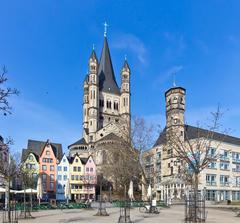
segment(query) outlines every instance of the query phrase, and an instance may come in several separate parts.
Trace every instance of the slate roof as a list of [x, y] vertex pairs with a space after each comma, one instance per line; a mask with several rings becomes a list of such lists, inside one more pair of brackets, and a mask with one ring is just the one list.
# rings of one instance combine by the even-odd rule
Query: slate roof
[[[188, 137], [188, 139], [194, 139], [202, 137], [207, 137], [208, 133], [209, 135], [209, 130], [208, 130], [201, 128], [188, 125], [185, 125], [185, 138]], [[240, 145], [240, 138], [234, 137], [229, 135], [221, 134], [223, 133], [214, 132], [213, 137], [214, 140], [221, 141], [232, 144], [236, 145]], [[154, 147], [162, 144], [166, 143], [166, 128], [164, 128], [164, 129], [160, 134], [155, 144], [154, 143]]]
[[84, 138], [81, 138], [81, 139], [72, 144], [68, 146], [68, 148], [75, 145], [87, 145], [87, 144]]
[[[48, 142], [33, 140], [28, 140], [27, 150], [26, 152], [23, 148], [22, 155], [22, 159], [25, 158], [26, 154], [28, 155], [30, 151], [31, 152], [35, 154], [35, 155], [40, 156], [44, 148], [47, 143]], [[51, 143], [50, 141], [50, 144], [52, 147], [54, 154], [58, 160], [61, 160], [63, 154], [62, 149], [62, 145], [58, 143]]]
[[35, 157], [37, 162], [39, 162], [39, 156], [32, 151], [27, 149], [22, 149], [21, 163], [22, 162], [24, 162], [26, 160], [30, 153], [32, 153]]
[[111, 59], [108, 43], [106, 37], [104, 37], [104, 43], [100, 60], [100, 62], [98, 70], [99, 80], [99, 90], [105, 92], [107, 92], [115, 94], [120, 95], [120, 90], [117, 84], [115, 77]]

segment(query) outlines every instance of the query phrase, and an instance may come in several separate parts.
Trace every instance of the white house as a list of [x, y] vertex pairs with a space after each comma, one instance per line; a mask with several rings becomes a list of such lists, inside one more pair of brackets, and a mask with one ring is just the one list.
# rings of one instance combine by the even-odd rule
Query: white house
[[69, 161], [66, 155], [64, 154], [59, 164], [58, 163], [57, 172], [57, 190], [56, 199], [59, 200], [65, 200], [65, 187], [69, 178], [70, 178], [70, 168]]

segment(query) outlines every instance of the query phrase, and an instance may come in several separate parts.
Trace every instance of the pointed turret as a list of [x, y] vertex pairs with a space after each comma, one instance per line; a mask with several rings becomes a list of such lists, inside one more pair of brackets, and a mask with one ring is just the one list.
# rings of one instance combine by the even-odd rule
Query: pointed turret
[[121, 109], [121, 115], [126, 122], [126, 129], [128, 129], [130, 135], [130, 124], [131, 120], [130, 111], [130, 107], [131, 103], [130, 102], [130, 68], [128, 64], [126, 56], [125, 57], [124, 64], [123, 64], [121, 72], [121, 102], [122, 100]]
[[112, 64], [109, 48], [107, 39], [108, 38], [104, 37], [104, 43], [101, 55], [100, 62], [98, 70], [99, 82], [99, 90], [104, 92], [116, 94], [120, 95], [120, 90], [117, 84]]
[[127, 61], [127, 58], [125, 57], [124, 63], [122, 67], [122, 71], [125, 71], [130, 72], [130, 68]]

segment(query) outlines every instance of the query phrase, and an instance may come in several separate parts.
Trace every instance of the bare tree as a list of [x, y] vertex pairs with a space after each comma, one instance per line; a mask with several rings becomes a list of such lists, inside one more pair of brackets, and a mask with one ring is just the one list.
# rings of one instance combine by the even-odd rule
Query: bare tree
[[[103, 142], [102, 149], [103, 147], [103, 153], [106, 154], [106, 158], [103, 154], [103, 160], [102, 171], [106, 177], [112, 181], [114, 186], [115, 191], [122, 195], [124, 191], [124, 187], [130, 183], [131, 179], [137, 185], [147, 184], [146, 176], [145, 171], [143, 166], [142, 157], [143, 151], [149, 148], [152, 144], [154, 139], [153, 135], [154, 131], [154, 127], [151, 125], [147, 125], [146, 121], [142, 118], [134, 118], [132, 128], [127, 130], [126, 129], [121, 131], [122, 137], [118, 139], [114, 140], [108, 140], [107, 142]], [[131, 132], [129, 135], [129, 130]]]
[[[13, 181], [19, 174], [19, 164], [15, 158], [15, 157], [10, 154], [9, 155], [7, 162], [1, 155], [0, 158], [0, 174], [4, 181], [5, 186], [6, 190], [7, 201], [8, 219], [9, 222], [11, 222], [11, 210], [10, 205], [11, 207], [10, 194], [10, 190], [11, 184]], [[10, 146], [6, 144], [5, 144], [5, 146]]]
[[11, 112], [12, 108], [9, 103], [9, 97], [11, 97], [13, 95], [19, 95], [19, 91], [15, 88], [7, 87], [5, 85], [8, 79], [7, 79], [6, 75], [8, 71], [7, 70], [5, 66], [4, 65], [0, 74], [0, 110], [5, 116], [12, 113]]
[[[182, 167], [181, 171], [177, 174], [179, 178], [184, 179], [185, 183], [191, 185], [194, 193], [195, 211], [197, 211], [197, 206], [199, 183], [199, 175], [212, 161], [217, 160], [219, 156], [218, 149], [224, 139], [226, 135], [226, 131], [222, 132], [222, 134], [219, 134], [220, 130], [221, 130], [220, 119], [222, 115], [219, 106], [216, 111], [212, 113], [212, 118], [210, 124], [204, 129], [199, 126], [195, 127], [195, 137], [192, 137], [187, 130], [185, 125], [183, 132], [179, 131], [179, 127], [169, 127], [166, 133], [166, 142], [165, 149], [170, 149], [171, 153], [169, 154], [170, 158], [174, 158], [178, 161], [181, 161]], [[216, 148], [216, 153], [211, 153], [211, 149], [214, 145], [215, 150]], [[195, 216], [197, 219], [197, 215], [195, 212]]]

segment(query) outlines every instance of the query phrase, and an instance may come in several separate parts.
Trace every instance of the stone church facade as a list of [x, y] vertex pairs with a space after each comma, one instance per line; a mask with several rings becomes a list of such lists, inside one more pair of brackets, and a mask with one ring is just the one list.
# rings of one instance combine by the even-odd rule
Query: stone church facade
[[87, 157], [92, 154], [98, 167], [100, 167], [106, 156], [106, 152], [103, 148], [105, 143], [112, 143], [123, 139], [129, 136], [130, 132], [131, 114], [130, 82], [130, 69], [126, 57], [120, 72], [121, 78], [121, 86], [119, 87], [116, 80], [111, 58], [110, 51], [106, 34], [104, 32], [104, 40], [100, 59], [99, 61], [94, 48], [92, 51], [88, 63], [88, 73], [84, 79], [83, 88], [83, 132], [82, 138], [68, 146], [69, 150], [70, 156], [74, 156], [76, 153], [83, 157]]

